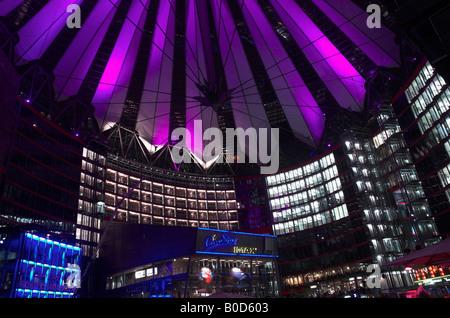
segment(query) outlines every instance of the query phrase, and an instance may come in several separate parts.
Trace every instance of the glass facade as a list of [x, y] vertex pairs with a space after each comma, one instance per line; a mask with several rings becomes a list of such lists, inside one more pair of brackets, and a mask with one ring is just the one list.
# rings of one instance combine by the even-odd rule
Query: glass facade
[[266, 178], [269, 201], [269, 205], [273, 216], [273, 231], [275, 235], [281, 235], [309, 229], [314, 227], [321, 226], [348, 217], [349, 213], [345, 202], [338, 170], [335, 164], [335, 158], [333, 152], [319, 160], [296, 169], [270, 176]]
[[347, 165], [343, 146], [339, 145], [329, 152], [314, 158], [307, 163], [293, 169], [281, 172], [275, 175], [266, 177], [268, 198], [273, 220], [273, 230], [277, 238], [280, 259], [279, 260], [280, 273], [285, 294], [295, 294], [296, 289], [302, 287], [308, 287], [308, 294], [329, 292], [337, 294], [349, 290], [350, 282], [357, 283], [357, 276], [363, 282], [368, 274], [361, 275], [361, 270], [366, 262], [372, 259], [369, 241], [366, 236], [362, 221], [362, 214], [353, 188], [354, 184], [351, 178], [351, 171]]
[[[115, 223], [113, 229], [114, 234], [108, 233], [105, 246], [101, 251], [99, 261], [105, 263], [104, 267], [98, 269], [97, 274], [106, 291], [101, 291], [100, 295], [113, 296], [156, 298], [194, 298], [207, 297], [216, 293], [231, 293], [260, 298], [279, 296], [276, 237], [269, 235], [198, 228], [145, 225], [139, 227], [135, 224]], [[119, 247], [122, 242], [133, 247], [125, 250]], [[154, 253], [147, 252], [155, 249]], [[131, 231], [135, 234], [130, 236]]]
[[19, 100], [16, 104], [16, 115], [7, 156], [3, 163], [4, 174], [1, 185], [0, 210], [0, 224], [33, 225], [62, 236], [69, 236], [74, 237], [76, 220], [82, 145], [83, 141], [70, 134], [57, 125], [53, 123], [37, 111], [24, 100]]
[[202, 255], [188, 256], [152, 263], [112, 275], [107, 279], [106, 291], [114, 295], [114, 291], [128, 294], [129, 297], [141, 298], [196, 298], [207, 297], [216, 293], [230, 293], [261, 298], [279, 296], [275, 279], [276, 275], [275, 263], [272, 259], [251, 257]]
[[439, 232], [443, 235], [450, 233], [450, 203], [450, 190], [448, 189], [450, 157], [450, 145], [449, 141], [450, 125], [450, 89], [441, 75], [433, 68], [429, 62], [425, 61], [416, 74], [409, 86], [405, 89], [403, 98], [396, 101], [395, 105], [402, 127], [405, 127], [405, 134], [408, 140], [408, 146], [412, 154], [414, 162], [418, 172], [417, 178], [422, 182], [424, 194], [430, 206], [431, 213], [435, 219]]
[[82, 251], [79, 247], [41, 237], [31, 233], [2, 233], [2, 238], [0, 246], [0, 255], [1, 293], [3, 297], [20, 298], [71, 298], [74, 294], [76, 289], [80, 288]]

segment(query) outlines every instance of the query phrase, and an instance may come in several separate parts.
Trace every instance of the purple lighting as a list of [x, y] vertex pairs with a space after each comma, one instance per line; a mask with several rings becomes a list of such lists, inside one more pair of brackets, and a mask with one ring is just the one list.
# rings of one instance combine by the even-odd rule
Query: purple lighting
[[[258, 131], [269, 130], [274, 126], [280, 126], [304, 145], [316, 149], [334, 145], [332, 139], [325, 139], [326, 120], [334, 121], [328, 109], [336, 106], [355, 112], [363, 111], [366, 94], [365, 80], [358, 70], [365, 75], [376, 66], [393, 68], [400, 65], [399, 45], [394, 41], [394, 33], [387, 28], [368, 29], [366, 21], [369, 14], [350, 0], [306, 0], [308, 11], [295, 0], [238, 0], [234, 1], [212, 0], [130, 0], [107, 0], [89, 1], [88, 5], [85, 0], [49, 0], [35, 6], [26, 0], [0, 0], [0, 15], [17, 28], [14, 33], [20, 41], [14, 46], [15, 65], [20, 66], [40, 58], [54, 76], [54, 93], [56, 102], [63, 102], [76, 97], [93, 106], [97, 126], [104, 132], [124, 119], [123, 125], [135, 130], [144, 145], [152, 154], [171, 142], [172, 130], [178, 127], [187, 129], [193, 137], [188, 147], [194, 157], [201, 159], [203, 150], [209, 141], [193, 131], [205, 133], [208, 128], [254, 128]], [[67, 29], [68, 6], [74, 4], [81, 7], [82, 25], [80, 29]], [[335, 39], [347, 47], [358, 47], [358, 52], [363, 58], [357, 60], [341, 53]], [[330, 38], [314, 21], [327, 17], [330, 34], [337, 32], [342, 36]], [[238, 142], [238, 148], [247, 154], [251, 153], [248, 143], [241, 138]], [[180, 2], [184, 4], [184, 18], [179, 21]], [[297, 60], [295, 50], [298, 46], [302, 54]], [[24, 103], [35, 102], [34, 93], [32, 99], [22, 99]], [[223, 84], [219, 92], [212, 84]], [[124, 105], [132, 105], [126, 108], [128, 113], [123, 117]], [[183, 66], [179, 74], [174, 64]], [[181, 24], [183, 34], [176, 33]], [[115, 20], [121, 15], [120, 24]], [[32, 10], [21, 16], [28, 9]]]
[[337, 26], [339, 26], [341, 31], [349, 37], [376, 65], [388, 67], [398, 67], [400, 63], [400, 51], [395, 41], [395, 34], [387, 28], [373, 29], [365, 27], [357, 27], [364, 24], [368, 15], [359, 7], [350, 0], [329, 1], [321, 0], [312, 0], [317, 7]]
[[[96, 92], [92, 102], [96, 109], [95, 114], [102, 126], [110, 123], [119, 121], [126, 93], [126, 85], [131, 81], [131, 74], [136, 56], [142, 32], [136, 30], [138, 26], [141, 30], [145, 21], [145, 9], [141, 0], [134, 0], [130, 8], [126, 19], [120, 33], [115, 46], [104, 71]], [[121, 93], [122, 98], [118, 97], [119, 100], [113, 100], [113, 95], [116, 96]]]
[[283, 22], [291, 32], [293, 37], [317, 72], [340, 105], [345, 108], [349, 107], [355, 111], [361, 111], [364, 103], [365, 91], [364, 85], [365, 80], [321, 31], [302, 10], [294, 0], [270, 0]]
[[[266, 68], [281, 105], [287, 105], [283, 109], [290, 124], [297, 137], [307, 143], [311, 143], [314, 147], [318, 144], [322, 135], [324, 127], [324, 119], [317, 104], [300, 75], [295, 71], [295, 67], [289, 57], [258, 4], [256, 0], [246, 0], [242, 10], [246, 21], [264, 64]], [[291, 107], [294, 105], [298, 105], [298, 107]]]
[[149, 141], [153, 146], [162, 146], [169, 142], [169, 122], [172, 82], [171, 78], [173, 65], [172, 61], [174, 48], [173, 46], [175, 34], [175, 18], [174, 14], [175, 6], [175, 1], [162, 1], [158, 13], [149, 59], [149, 63], [142, 98], [143, 103], [138, 116], [138, 120], [137, 129], [142, 137]]
[[19, 30], [18, 35], [20, 40], [16, 48], [17, 58], [16, 63], [23, 64], [35, 59], [39, 59], [44, 52], [52, 43], [56, 38], [61, 30], [66, 26], [66, 21], [70, 14], [67, 11], [67, 7], [72, 4], [80, 5], [84, 0], [59, 0], [57, 1], [50, 1], [42, 10], [38, 12], [36, 17], [28, 22], [24, 27]]

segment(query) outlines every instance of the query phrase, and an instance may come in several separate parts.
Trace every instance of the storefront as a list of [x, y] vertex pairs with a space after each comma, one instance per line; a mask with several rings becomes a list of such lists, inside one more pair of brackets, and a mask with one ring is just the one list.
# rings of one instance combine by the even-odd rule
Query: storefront
[[431, 297], [442, 298], [450, 298], [450, 267], [431, 266], [424, 267], [414, 269], [408, 268], [408, 271], [411, 271], [415, 278], [415, 284], [418, 286], [423, 286], [428, 293]]
[[[148, 235], [146, 239], [150, 244], [159, 242], [159, 250], [155, 244], [151, 250], [145, 249], [135, 249], [134, 259], [143, 261], [139, 264], [129, 261], [129, 266], [120, 271], [115, 270], [109, 262], [111, 274], [106, 277], [106, 296], [111, 297], [175, 298], [192, 298], [207, 297], [216, 293], [230, 293], [259, 298], [279, 296], [279, 289], [277, 265], [277, 254], [275, 236], [196, 228], [165, 227], [165, 231], [160, 231], [160, 227], [149, 226], [139, 227], [133, 226], [138, 230], [142, 230], [149, 235], [158, 235], [154, 242]], [[122, 242], [122, 246], [135, 246], [143, 243], [127, 241], [133, 237], [123, 237], [128, 243]], [[115, 250], [118, 254], [125, 256], [123, 251]], [[127, 227], [125, 223], [118, 227]], [[148, 255], [152, 250], [155, 255]], [[175, 232], [178, 238], [173, 239]], [[142, 235], [134, 235], [135, 239]]]

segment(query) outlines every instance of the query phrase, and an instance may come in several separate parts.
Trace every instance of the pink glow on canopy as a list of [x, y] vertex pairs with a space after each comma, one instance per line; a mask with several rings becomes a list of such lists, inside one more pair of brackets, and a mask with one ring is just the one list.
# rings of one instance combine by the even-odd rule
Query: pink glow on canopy
[[[269, 129], [270, 125], [255, 83], [253, 79], [253, 75], [250, 67], [232, 16], [227, 2], [220, 0], [212, 0], [212, 9], [219, 42], [219, 47], [226, 76], [227, 84], [229, 89], [236, 88], [236, 92], [233, 96], [232, 105], [236, 127], [246, 129], [252, 127], [257, 128], [265, 128]], [[250, 155], [248, 149], [242, 149], [246, 141], [240, 140], [239, 143], [242, 151]]]
[[[140, 17], [144, 14], [145, 10], [139, 0], [134, 0], [132, 3], [127, 15], [127, 19], [125, 20], [114, 48], [111, 54], [91, 104], [95, 105], [95, 115], [99, 121], [99, 125], [103, 125], [104, 121], [119, 120], [123, 105], [110, 104], [111, 97], [115, 89], [122, 90], [126, 90], [125, 86], [122, 88], [114, 86], [118, 83], [119, 76], [122, 71], [129, 72], [133, 71], [131, 65], [124, 67], [124, 63], [129, 52], [130, 46], [135, 32], [142, 32], [135, 28], [139, 23]], [[134, 60], [138, 50], [135, 48], [134, 52], [130, 52], [131, 56], [131, 60]], [[108, 118], [105, 117], [108, 110]], [[125, 81], [121, 84], [127, 84]]]
[[[273, 29], [256, 0], [246, 0], [243, 9], [243, 13], [251, 33], [272, 83], [281, 104], [288, 120], [293, 130], [297, 137], [312, 146], [316, 146], [320, 141], [324, 128], [324, 117], [316, 102], [303, 81], [278, 38], [273, 31]], [[298, 104], [298, 108], [293, 106]]]
[[360, 111], [363, 106], [365, 94], [365, 90], [364, 86], [365, 80], [318, 28], [293, 0], [270, 0], [275, 9], [283, 21], [290, 31], [294, 39], [303, 50], [304, 54], [308, 59], [333, 95], [342, 107], [349, 107], [355, 111]]
[[46, 5], [22, 28], [19, 30], [18, 35], [20, 40], [16, 47], [16, 53], [18, 57], [16, 64], [24, 64], [32, 60], [39, 59], [46, 50], [55, 39], [60, 32], [66, 25], [67, 19], [72, 13], [67, 11], [67, 7], [72, 4], [80, 5], [84, 0], [53, 0]]
[[[342, 0], [332, 2], [321, 0], [312, 0], [333, 22], [345, 34], [376, 64], [380, 66], [391, 67], [399, 67], [400, 53], [399, 47], [395, 41], [395, 34], [385, 27], [378, 29], [373, 29], [367, 28], [364, 20], [368, 17], [368, 13], [363, 13], [362, 9], [349, 0]], [[363, 27], [358, 27], [360, 25]]]
[[138, 117], [138, 124], [137, 129], [142, 137], [155, 146], [161, 146], [166, 144], [169, 140], [170, 100], [172, 77], [172, 70], [173, 66], [171, 61], [173, 54], [173, 47], [175, 32], [175, 18], [174, 14], [175, 6], [175, 1], [162, 1], [159, 8], [156, 25], [153, 37], [152, 46], [149, 58], [149, 62], [140, 111]]
[[[269, 127], [267, 124], [268, 121], [259, 96], [248, 61], [228, 5], [226, 2], [219, 0], [214, 0], [212, 4], [216, 30], [218, 36], [220, 52], [224, 66], [228, 88], [231, 89], [235, 88], [237, 93], [233, 94], [232, 107], [237, 111], [233, 111], [236, 122], [236, 126], [244, 128], [251, 127]], [[250, 104], [251, 110], [248, 108]]]
[[62, 100], [68, 97], [75, 95], [78, 91], [100, 46], [102, 41], [113, 18], [116, 11], [115, 5], [121, 0], [114, 0], [112, 4], [110, 0], [100, 0], [95, 7], [81, 28], [61, 59], [58, 63], [54, 70], [55, 78], [55, 93], [58, 100]]
[[[193, 97], [202, 95], [200, 91], [192, 80], [201, 79], [207, 74], [206, 62], [204, 52], [205, 47], [202, 38], [202, 33], [200, 25], [202, 21], [207, 22], [208, 17], [203, 15], [200, 18], [199, 14], [204, 14], [204, 10], [206, 6], [205, 0], [188, 0], [186, 6], [187, 10], [186, 31], [186, 72], [188, 76], [186, 76], [186, 127], [191, 134], [191, 139], [187, 146], [198, 158], [202, 158], [203, 146], [203, 138], [193, 134], [196, 120], [202, 120], [202, 116], [204, 112], [211, 111], [200, 105], [198, 101], [192, 98]], [[210, 121], [203, 121], [204, 126]], [[204, 128], [202, 126], [202, 134]]]

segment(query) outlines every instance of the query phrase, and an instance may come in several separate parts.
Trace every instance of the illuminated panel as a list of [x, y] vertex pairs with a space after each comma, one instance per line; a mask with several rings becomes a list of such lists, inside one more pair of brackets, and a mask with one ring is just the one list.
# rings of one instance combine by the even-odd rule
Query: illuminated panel
[[[269, 129], [270, 125], [257, 89], [244, 49], [229, 7], [227, 2], [219, 0], [212, 0], [212, 7], [221, 56], [224, 66], [228, 88], [235, 89], [231, 102], [236, 126], [245, 129], [250, 127], [259, 128], [265, 128]], [[240, 138], [238, 141], [242, 151], [250, 155], [242, 146], [245, 142], [244, 138]]]
[[363, 10], [353, 3], [352, 1], [346, 0], [335, 1], [331, 3], [324, 0], [312, 0], [343, 33], [351, 40], [376, 64], [380, 66], [391, 67], [398, 67], [400, 58], [399, 55], [399, 47], [396, 43], [395, 38], [395, 34], [385, 27], [379, 29], [375, 28], [368, 28], [363, 20], [367, 19], [368, 14], [362, 14]]
[[9, 1], [4, 1], [1, 3], [0, 10], [0, 16], [5, 16], [8, 14], [23, 2], [23, 0], [7, 0]]
[[361, 111], [364, 104], [365, 90], [364, 85], [365, 81], [362, 77], [331, 42], [301, 9], [293, 0], [278, 1], [276, 0], [270, 0], [273, 6], [284, 23], [290, 31], [293, 37], [330, 91], [338, 102], [343, 108], [349, 108], [354, 111]]
[[140, 107], [140, 111], [138, 117], [137, 129], [142, 137], [155, 146], [162, 146], [168, 142], [169, 134], [170, 107], [172, 80], [172, 71], [173, 65], [172, 60], [174, 49], [173, 45], [175, 34], [175, 1], [161, 1], [158, 13], [149, 59], [149, 63], [141, 102], [143, 107]]
[[[195, 120], [202, 120], [202, 125], [201, 134], [208, 128], [213, 127], [218, 127], [217, 116], [212, 107], [207, 107], [199, 105], [199, 101], [191, 97], [202, 96], [194, 81], [200, 79], [214, 79], [214, 75], [209, 73], [213, 66], [211, 47], [211, 42], [209, 36], [209, 27], [207, 11], [207, 5], [205, 1], [190, 0], [187, 7], [186, 42], [186, 61], [187, 65], [186, 74], [186, 128], [191, 132], [191, 136], [193, 136]], [[202, 158], [203, 147], [203, 138], [198, 138], [194, 143], [194, 138], [192, 138], [189, 147], [198, 158]]]
[[20, 40], [16, 47], [17, 60], [18, 64], [24, 64], [32, 60], [39, 59], [46, 50], [53, 42], [61, 30], [66, 26], [66, 22], [71, 13], [66, 12], [68, 6], [72, 4], [82, 5], [83, 0], [60, 0], [56, 1], [51, 1], [30, 20], [24, 27], [19, 30], [18, 35]]
[[211, 229], [199, 228], [197, 233], [196, 252], [198, 254], [208, 254], [219, 255], [261, 257], [278, 257], [273, 249], [275, 242], [276, 236], [255, 234], [251, 233], [245, 233], [230, 231], [213, 230]]
[[[126, 97], [127, 85], [130, 81], [134, 63], [137, 53], [142, 33], [141, 31], [145, 22], [146, 11], [141, 0], [134, 0], [129, 10], [126, 21], [125, 20], [114, 48], [110, 56], [104, 72], [92, 101], [92, 103], [95, 107], [95, 115], [99, 121], [99, 125], [103, 127], [105, 123], [118, 122], [120, 118], [124, 102]], [[113, 93], [115, 98], [111, 100]]]
[[297, 137], [303, 141], [313, 146], [319, 145], [324, 128], [325, 119], [313, 96], [309, 91], [305, 84], [279, 40], [258, 4], [256, 0], [247, 0], [243, 9], [243, 13], [268, 74], [288, 120]]
[[70, 298], [78, 287], [74, 279], [80, 279], [81, 248], [41, 237], [26, 232], [22, 252], [22, 256], [18, 268], [18, 283], [15, 293], [15, 298]]
[[58, 63], [54, 70], [55, 78], [55, 95], [58, 101], [74, 95], [77, 94], [80, 87], [99, 48], [111, 22], [115, 14], [117, 5], [120, 0], [100, 0], [97, 4], [76, 36]]

